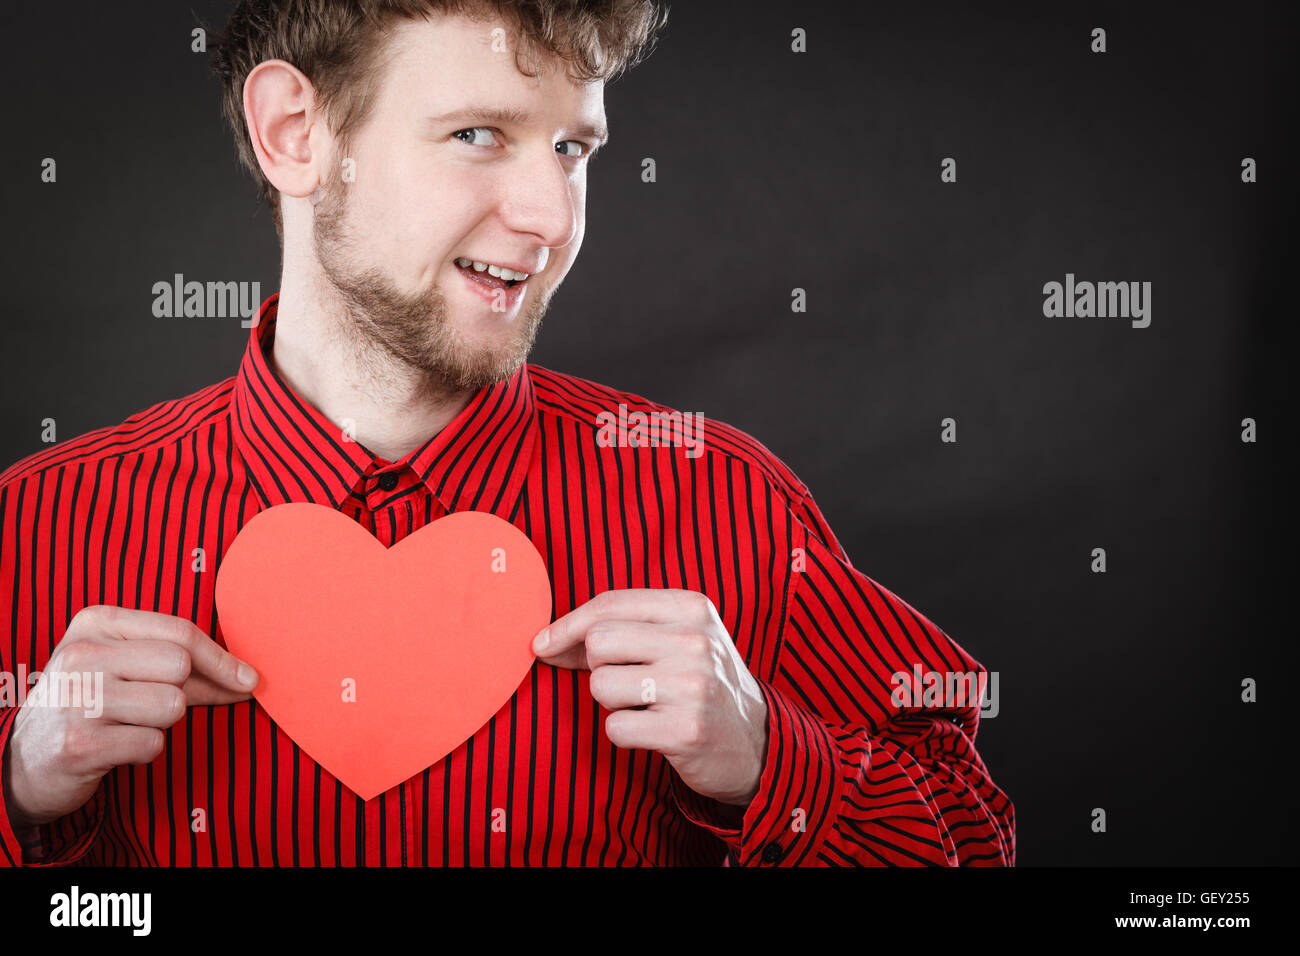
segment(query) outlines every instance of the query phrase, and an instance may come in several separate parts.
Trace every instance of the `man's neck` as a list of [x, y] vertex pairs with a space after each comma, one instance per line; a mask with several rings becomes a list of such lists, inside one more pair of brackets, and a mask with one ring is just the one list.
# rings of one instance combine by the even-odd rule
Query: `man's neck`
[[424, 372], [414, 369], [356, 335], [341, 303], [324, 301], [309, 289], [281, 286], [270, 364], [286, 385], [342, 429], [347, 419], [354, 423], [351, 437], [385, 461], [394, 462], [433, 437], [468, 405], [473, 392], [448, 392], [435, 386]]

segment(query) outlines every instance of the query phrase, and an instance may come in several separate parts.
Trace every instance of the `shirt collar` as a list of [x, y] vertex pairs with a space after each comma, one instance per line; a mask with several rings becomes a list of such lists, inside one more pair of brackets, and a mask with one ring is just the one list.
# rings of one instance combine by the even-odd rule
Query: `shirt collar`
[[367, 475], [381, 469], [401, 472], [408, 466], [450, 513], [467, 510], [488, 511], [508, 519], [519, 497], [535, 438], [536, 405], [526, 363], [513, 375], [475, 393], [465, 409], [433, 437], [391, 466], [355, 441], [344, 441], [342, 430], [291, 389], [274, 371], [269, 357], [274, 337], [279, 292], [268, 298], [259, 311], [236, 378], [232, 425], [235, 443], [264, 507], [291, 502], [314, 502], [340, 508]]

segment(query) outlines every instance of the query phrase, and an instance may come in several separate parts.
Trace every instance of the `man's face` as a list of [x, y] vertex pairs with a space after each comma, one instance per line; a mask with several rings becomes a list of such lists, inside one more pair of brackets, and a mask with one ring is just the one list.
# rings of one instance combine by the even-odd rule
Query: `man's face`
[[[321, 199], [314, 208], [314, 247], [326, 277], [344, 299], [357, 332], [409, 365], [430, 374], [434, 388], [477, 389], [509, 376], [524, 362], [551, 296], [563, 280], [580, 248], [585, 225], [586, 164], [605, 126], [602, 83], [573, 85], [558, 62], [547, 60], [544, 71], [534, 80], [516, 69], [514, 49], [501, 41], [494, 50], [492, 26], [457, 17], [402, 22], [396, 27], [379, 62], [387, 65], [381, 87], [371, 111], [354, 134], [350, 157], [337, 156], [340, 165], [326, 174]], [[490, 272], [457, 266], [464, 258], [529, 273], [529, 278], [503, 290]], [[463, 112], [477, 106], [518, 111], [522, 116], [506, 119], [477, 117]], [[354, 160], [354, 180], [342, 181], [342, 160]]]

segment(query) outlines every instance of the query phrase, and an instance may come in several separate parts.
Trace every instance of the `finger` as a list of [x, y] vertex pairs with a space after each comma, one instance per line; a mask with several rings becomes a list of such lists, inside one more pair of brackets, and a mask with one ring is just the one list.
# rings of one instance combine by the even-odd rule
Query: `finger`
[[106, 682], [102, 716], [104, 720], [115, 723], [164, 729], [175, 724], [185, 715], [186, 697], [181, 688], [173, 684], [136, 681], [126, 681], [115, 678]]
[[104, 773], [120, 765], [137, 765], [149, 763], [160, 755], [165, 745], [166, 738], [163, 730], [157, 728], [122, 724], [109, 724], [99, 728], [96, 734], [94, 748], [94, 769]]
[[533, 651], [544, 660], [549, 661], [582, 643], [590, 626], [600, 620], [629, 620], [668, 624], [673, 623], [696, 624], [706, 613], [712, 602], [700, 592], [666, 589], [620, 589], [603, 592], [551, 623], [534, 638]]
[[649, 623], [640, 621], [600, 620], [591, 625], [585, 637], [586, 656], [589, 669], [593, 671], [607, 664], [659, 663], [681, 657], [689, 645], [683, 629], [676, 625]]
[[170, 641], [150, 639], [112, 641], [105, 651], [105, 678], [119, 678], [123, 680], [173, 684], [179, 687], [189, 677], [191, 669], [191, 659], [187, 649]]
[[254, 668], [222, 648], [196, 628], [191, 644], [187, 645], [192, 661], [191, 678], [197, 673], [228, 689], [243, 693], [250, 691], [257, 686], [259, 678]]
[[164, 640], [177, 644], [189, 653], [191, 660], [191, 672], [198, 672], [233, 690], [248, 691], [256, 685], [257, 677], [255, 670], [220, 647], [193, 623], [182, 618], [157, 612], [119, 608], [110, 606], [97, 606], [86, 611], [93, 613], [92, 621], [106, 634], [129, 640]]
[[578, 644], [577, 646], [557, 655], [545, 657], [538, 656], [539, 662], [559, 668], [564, 668], [574, 670], [590, 670], [586, 657], [585, 644]]
[[191, 675], [182, 688], [186, 698], [187, 706], [213, 706], [237, 703], [251, 699], [251, 693], [234, 691], [215, 683], [201, 675]]
[[656, 668], [642, 665], [615, 665], [593, 667], [589, 680], [589, 689], [593, 697], [600, 705], [608, 710], [648, 706], [668, 702], [661, 694], [661, 684]]
[[622, 709], [611, 712], [605, 721], [605, 733], [610, 742], [621, 748], [651, 750], [667, 753], [675, 740], [672, 736], [673, 718], [663, 711]]

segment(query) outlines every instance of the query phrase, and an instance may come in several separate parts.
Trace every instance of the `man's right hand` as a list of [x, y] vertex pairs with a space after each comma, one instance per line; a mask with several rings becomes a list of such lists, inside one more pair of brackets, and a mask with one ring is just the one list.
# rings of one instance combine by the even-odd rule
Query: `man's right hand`
[[[85, 608], [74, 617], [15, 720], [4, 755], [3, 796], [14, 831], [50, 822], [80, 808], [93, 796], [102, 777], [115, 766], [147, 764], [159, 756], [165, 745], [164, 730], [181, 720], [189, 706], [230, 704], [248, 699], [258, 680], [254, 669], [217, 645], [191, 621], [161, 613], [98, 605]], [[79, 706], [59, 706], [58, 683], [49, 676], [57, 673], [102, 675], [102, 714], [88, 717], [86, 700]]]

